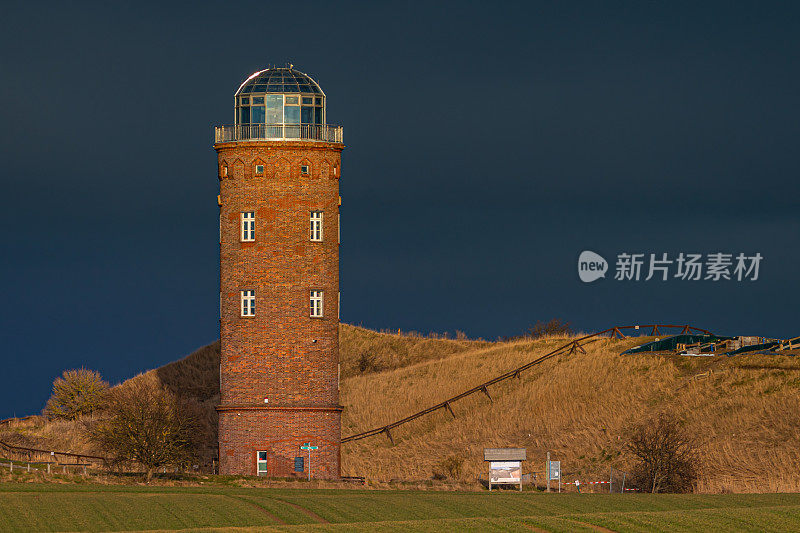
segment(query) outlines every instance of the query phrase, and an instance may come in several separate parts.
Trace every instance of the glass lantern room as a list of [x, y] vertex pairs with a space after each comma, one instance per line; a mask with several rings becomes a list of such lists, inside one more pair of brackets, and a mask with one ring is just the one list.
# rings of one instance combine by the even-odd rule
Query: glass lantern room
[[319, 84], [306, 74], [294, 69], [290, 66], [281, 68], [272, 67], [257, 72], [248, 77], [239, 87], [234, 96], [235, 113], [233, 126], [216, 126], [215, 131], [216, 142], [259, 140], [297, 140], [342, 143], [342, 127], [326, 124], [326, 97]]
[[267, 137], [301, 137], [301, 126], [320, 126], [325, 124], [325, 94], [317, 83], [310, 76], [291, 68], [271, 68], [255, 73], [242, 83], [235, 95], [235, 125], [243, 127], [249, 126], [253, 134], [258, 134], [262, 128]]

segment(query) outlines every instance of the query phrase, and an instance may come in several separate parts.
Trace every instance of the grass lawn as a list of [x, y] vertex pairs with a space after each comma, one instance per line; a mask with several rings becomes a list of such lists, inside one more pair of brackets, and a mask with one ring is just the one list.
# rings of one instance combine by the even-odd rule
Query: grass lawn
[[253, 489], [221, 486], [197, 487], [152, 487], [76, 484], [2, 483], [0, 487], [0, 531], [134, 531], [138, 530], [239, 531], [541, 531], [800, 531], [800, 494], [656, 495], [630, 494], [555, 494], [500, 492], [486, 493], [464, 492], [283, 489]]

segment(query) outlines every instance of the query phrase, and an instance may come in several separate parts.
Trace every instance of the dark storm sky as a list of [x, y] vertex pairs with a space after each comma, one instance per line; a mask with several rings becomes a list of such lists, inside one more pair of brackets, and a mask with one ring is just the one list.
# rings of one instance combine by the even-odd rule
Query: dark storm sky
[[[2, 156], [2, 272], [0, 417], [38, 413], [48, 396], [53, 378], [65, 368], [89, 366], [115, 382], [178, 358], [218, 337], [217, 183], [211, 126], [232, 121], [232, 94], [245, 77], [266, 65], [289, 63], [316, 78], [328, 95], [328, 122], [344, 124], [347, 149], [343, 153], [341, 279], [343, 320], [375, 328], [447, 331], [491, 338], [517, 333], [536, 321], [559, 317], [588, 332], [617, 324], [653, 321], [695, 324], [724, 334], [799, 335], [800, 192], [797, 144], [800, 132], [800, 15], [792, 3], [561, 2], [555, 3], [215, 3], [167, 7], [152, 3], [4, 3], [0, 64], [0, 152]], [[614, 281], [613, 275], [588, 285], [577, 278], [576, 256], [585, 248], [600, 253], [613, 265], [617, 253], [740, 252], [765, 256], [756, 282]]]

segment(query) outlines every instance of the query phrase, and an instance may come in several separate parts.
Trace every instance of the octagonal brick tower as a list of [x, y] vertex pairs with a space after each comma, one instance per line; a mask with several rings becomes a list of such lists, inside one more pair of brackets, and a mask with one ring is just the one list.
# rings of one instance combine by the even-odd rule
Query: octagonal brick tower
[[316, 478], [337, 478], [340, 474], [341, 408], [338, 395], [339, 259], [339, 187], [342, 128], [326, 124], [326, 95], [311, 77], [290, 67], [260, 70], [246, 79], [235, 93], [235, 124], [215, 128], [215, 149], [218, 155], [220, 222], [220, 325], [221, 347], [219, 426], [220, 474], [283, 476], [309, 476], [308, 451], [299, 448], [306, 443], [319, 447], [311, 455], [311, 475]]

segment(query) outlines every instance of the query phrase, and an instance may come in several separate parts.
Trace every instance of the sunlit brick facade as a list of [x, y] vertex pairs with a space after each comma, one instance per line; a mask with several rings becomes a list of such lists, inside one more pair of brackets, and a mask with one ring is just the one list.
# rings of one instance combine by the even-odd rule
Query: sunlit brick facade
[[[338, 393], [339, 231], [341, 128], [324, 124], [324, 94], [316, 84], [307, 97], [302, 73], [289, 69], [269, 69], [250, 77], [236, 94], [237, 124], [216, 128], [220, 196], [220, 324], [221, 350], [219, 424], [220, 474], [280, 476], [308, 476], [308, 454], [299, 447], [307, 442], [320, 447], [312, 453], [311, 471], [314, 478], [337, 478], [340, 474], [341, 409]], [[257, 94], [268, 87], [294, 90], [266, 100]], [[295, 85], [273, 83], [278, 72], [277, 81], [295, 79]], [[284, 109], [278, 111], [276, 102], [284, 103]], [[292, 110], [296, 96], [299, 110]], [[249, 106], [246, 114], [239, 108]]]

